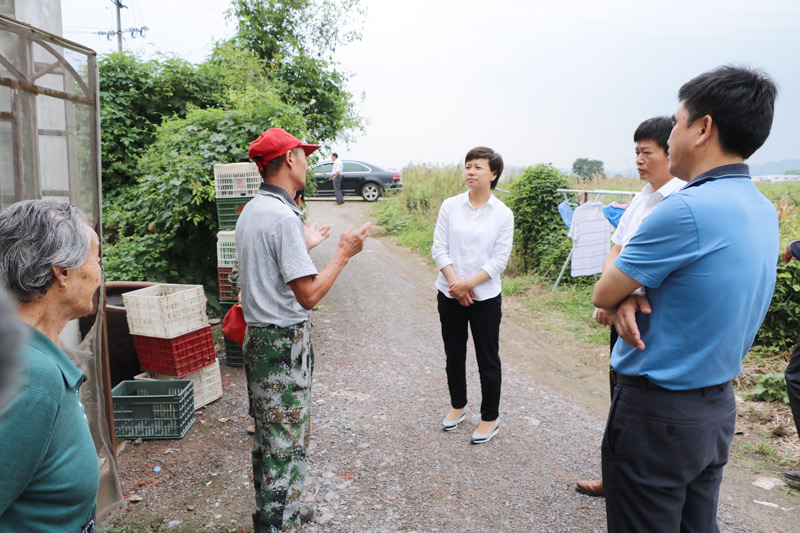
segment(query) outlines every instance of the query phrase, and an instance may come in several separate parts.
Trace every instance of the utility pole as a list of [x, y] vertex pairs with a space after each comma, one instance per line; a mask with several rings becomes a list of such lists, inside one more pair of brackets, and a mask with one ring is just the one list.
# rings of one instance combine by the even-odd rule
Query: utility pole
[[110, 0], [116, 6], [117, 31], [100, 31], [96, 33], [99, 35], [105, 35], [110, 41], [113, 34], [116, 35], [118, 44], [118, 52], [123, 52], [123, 40], [122, 36], [123, 32], [131, 32], [131, 38], [135, 38], [137, 33], [144, 38], [144, 32], [149, 29], [146, 25], [138, 28], [128, 28], [123, 30], [121, 24], [121, 8], [127, 8], [127, 6], [123, 5], [121, 0]]
[[118, 48], [118, 52], [122, 52], [122, 41], [121, 18], [121, 8], [125, 8], [127, 6], [122, 5], [121, 0], [112, 0], [116, 7], [117, 30]]

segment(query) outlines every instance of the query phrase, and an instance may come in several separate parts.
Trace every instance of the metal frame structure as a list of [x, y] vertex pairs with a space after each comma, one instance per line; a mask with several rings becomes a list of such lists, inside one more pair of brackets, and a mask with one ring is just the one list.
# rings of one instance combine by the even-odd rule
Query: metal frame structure
[[[96, 51], [0, 14], [0, 170], [0, 209], [21, 200], [49, 198], [70, 203], [82, 209], [102, 241], [99, 85]], [[97, 513], [101, 520], [120, 505], [122, 494], [116, 467], [113, 415], [104, 312], [104, 282], [98, 292], [95, 313], [68, 328], [62, 335], [62, 347], [70, 358], [90, 379], [81, 389], [81, 397], [97, 451], [101, 474]], [[71, 344], [63, 342], [65, 333], [70, 335]]]

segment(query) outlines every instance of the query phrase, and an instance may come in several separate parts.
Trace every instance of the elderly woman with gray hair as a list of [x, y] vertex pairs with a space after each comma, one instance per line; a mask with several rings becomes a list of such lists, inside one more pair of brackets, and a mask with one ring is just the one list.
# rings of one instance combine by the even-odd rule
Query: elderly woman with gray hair
[[99, 239], [80, 210], [67, 204], [46, 200], [17, 202], [0, 213], [0, 278], [16, 302], [17, 311], [25, 327], [25, 339], [17, 372], [17, 393], [0, 413], [0, 531], [94, 531], [96, 497], [99, 483], [99, 472], [96, 451], [79, 396], [79, 388], [86, 378], [60, 348], [59, 335], [69, 321], [90, 314], [93, 310], [93, 297], [101, 283], [102, 271], [99, 254]]

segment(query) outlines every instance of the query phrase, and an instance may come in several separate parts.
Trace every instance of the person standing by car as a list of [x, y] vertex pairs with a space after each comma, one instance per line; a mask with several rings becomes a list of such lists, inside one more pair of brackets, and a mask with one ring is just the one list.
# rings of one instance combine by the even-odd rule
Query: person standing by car
[[513, 212], [492, 194], [503, 170], [503, 161], [501, 155], [486, 147], [476, 147], [468, 152], [465, 159], [465, 179], [468, 191], [445, 200], [440, 209], [434, 233], [432, 256], [440, 271], [436, 284], [439, 314], [446, 357], [446, 370], [452, 408], [443, 421], [443, 431], [453, 431], [465, 418], [467, 395], [465, 364], [466, 360], [467, 326], [471, 328], [480, 375], [482, 395], [481, 422], [471, 436], [471, 444], [488, 443], [499, 431], [499, 405], [501, 386], [501, 362], [499, 356], [499, 329], [501, 318], [501, 285], [500, 274], [504, 271], [512, 248], [514, 221]]
[[99, 255], [99, 239], [80, 210], [68, 204], [49, 200], [28, 200], [13, 204], [0, 213], [0, 279], [16, 300], [18, 314], [24, 324], [25, 338], [16, 375], [17, 391], [0, 416], [0, 531], [95, 531], [95, 511], [99, 480], [98, 458], [83, 406], [79, 400], [79, 390], [86, 378], [60, 347], [59, 335], [69, 321], [91, 314], [95, 305], [93, 298], [101, 283], [103, 273]]
[[343, 169], [343, 162], [338, 157], [338, 153], [333, 153], [332, 156], [333, 163], [331, 179], [333, 185], [336, 202], [337, 205], [342, 205], [344, 201], [343, 195], [341, 190], [343, 177], [342, 175]]
[[350, 259], [362, 250], [370, 223], [353, 232], [349, 228], [342, 233], [332, 261], [319, 273], [307, 252], [324, 239], [318, 233], [314, 243], [304, 232], [301, 213], [294, 200], [297, 191], [305, 187], [308, 168], [306, 158], [320, 146], [305, 144], [281, 128], [273, 128], [266, 131], [249, 146], [249, 157], [255, 161], [263, 180], [257, 195], [246, 205], [236, 224], [236, 248], [239, 267], [242, 310], [247, 327], [243, 346], [245, 367], [255, 425], [252, 454], [256, 508], [253, 518], [255, 532], [296, 531], [300, 526], [300, 502], [307, 469], [307, 450], [310, 443], [310, 407], [314, 356], [310, 338], [312, 309], [329, 290]]

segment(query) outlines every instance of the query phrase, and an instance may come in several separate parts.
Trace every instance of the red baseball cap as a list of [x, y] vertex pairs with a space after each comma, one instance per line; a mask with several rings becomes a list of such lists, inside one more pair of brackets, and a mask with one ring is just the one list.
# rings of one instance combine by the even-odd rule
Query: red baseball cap
[[256, 140], [252, 142], [249, 148], [248, 155], [256, 164], [261, 172], [263, 168], [269, 161], [284, 155], [289, 151], [301, 146], [307, 156], [320, 148], [320, 145], [305, 144], [291, 134], [280, 128], [271, 128], [262, 133]]

